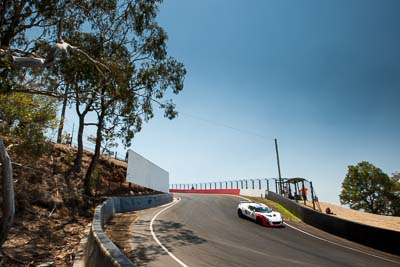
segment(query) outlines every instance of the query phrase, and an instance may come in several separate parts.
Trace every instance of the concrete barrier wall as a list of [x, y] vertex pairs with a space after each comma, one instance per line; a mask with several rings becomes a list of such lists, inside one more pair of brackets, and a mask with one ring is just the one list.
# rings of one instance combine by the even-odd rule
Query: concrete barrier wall
[[258, 197], [265, 198], [266, 190], [264, 189], [170, 189], [169, 192], [174, 193], [192, 193], [213, 194], [226, 194], [241, 195], [245, 196]]
[[191, 193], [210, 194], [230, 194], [239, 195], [240, 193], [240, 189], [192, 189], [194, 190], [188, 189], [170, 189], [169, 192], [172, 193]]
[[301, 205], [292, 200], [286, 198], [272, 192], [268, 192], [266, 199], [267, 198], [282, 205], [298, 217], [304, 222], [315, 227], [330, 233], [358, 243], [393, 254], [400, 255], [400, 247], [399, 243], [400, 237], [400, 232], [376, 227], [346, 220], [341, 218], [316, 211]]
[[135, 266], [116, 246], [103, 232], [103, 228], [106, 222], [116, 213], [121, 213], [145, 209], [159, 206], [171, 202], [173, 198], [173, 196], [169, 194], [162, 194], [158, 195], [121, 198], [113, 198], [109, 199], [102, 204], [96, 207], [91, 229], [88, 237], [88, 241], [86, 246], [84, 255], [85, 261], [85, 266], [92, 267], [127, 266], [133, 267]]
[[266, 190], [264, 189], [240, 189], [240, 195], [244, 196], [257, 197], [265, 198]]

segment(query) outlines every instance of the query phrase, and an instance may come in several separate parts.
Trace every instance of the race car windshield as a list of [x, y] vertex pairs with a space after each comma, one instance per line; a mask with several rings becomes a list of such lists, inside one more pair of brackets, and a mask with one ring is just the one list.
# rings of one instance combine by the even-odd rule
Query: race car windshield
[[268, 213], [272, 212], [272, 209], [265, 207], [258, 207], [254, 209], [256, 210], [254, 211], [264, 213]]

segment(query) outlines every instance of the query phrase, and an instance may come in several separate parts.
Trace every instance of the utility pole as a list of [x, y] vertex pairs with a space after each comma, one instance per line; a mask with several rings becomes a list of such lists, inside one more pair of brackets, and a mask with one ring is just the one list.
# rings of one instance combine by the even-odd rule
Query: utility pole
[[282, 180], [280, 166], [279, 156], [277, 140], [275, 137], [274, 141], [275, 139], [275, 145], [277, 161], [278, 170], [279, 178], [279, 193], [282, 194]]
[[62, 106], [60, 122], [59, 122], [57, 138], [57, 143], [61, 143], [62, 141], [62, 135], [64, 124], [65, 117], [66, 107], [68, 103], [68, 93], [69, 87], [68, 84], [65, 88], [64, 97]]
[[72, 146], [73, 139], [74, 133], [74, 122], [73, 124], [71, 136], [71, 148]]

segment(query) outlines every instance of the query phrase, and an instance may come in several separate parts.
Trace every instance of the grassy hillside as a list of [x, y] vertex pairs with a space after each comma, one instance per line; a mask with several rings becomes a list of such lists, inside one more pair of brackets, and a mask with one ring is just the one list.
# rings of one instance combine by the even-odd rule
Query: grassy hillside
[[297, 222], [302, 221], [292, 213], [289, 211], [284, 207], [278, 203], [272, 201], [267, 199], [256, 197], [250, 197], [246, 196], [246, 198], [250, 199], [253, 201], [266, 204], [268, 206], [274, 210], [275, 211], [277, 211], [281, 213], [285, 221], [293, 221]]

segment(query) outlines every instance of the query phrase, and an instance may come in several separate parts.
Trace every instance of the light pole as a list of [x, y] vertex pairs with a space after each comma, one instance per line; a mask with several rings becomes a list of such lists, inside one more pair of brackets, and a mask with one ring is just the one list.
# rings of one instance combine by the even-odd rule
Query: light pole
[[277, 139], [275, 137], [275, 144], [276, 152], [277, 162], [279, 178], [279, 194], [282, 194], [282, 182], [280, 166], [279, 156], [278, 147]]

